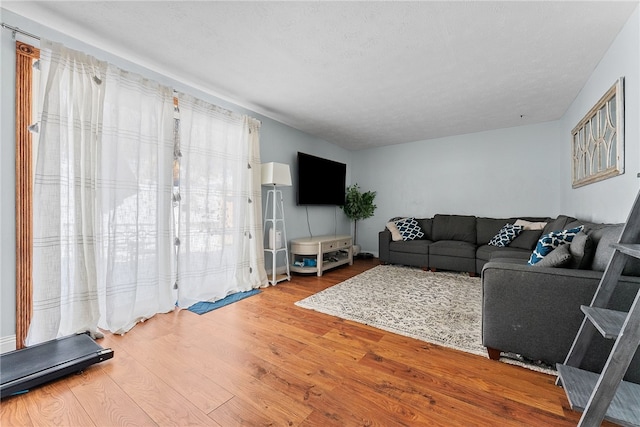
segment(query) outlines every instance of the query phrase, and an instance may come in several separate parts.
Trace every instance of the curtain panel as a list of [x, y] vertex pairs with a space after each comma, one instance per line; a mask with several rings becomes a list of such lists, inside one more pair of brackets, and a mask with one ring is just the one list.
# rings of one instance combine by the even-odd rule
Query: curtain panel
[[173, 155], [173, 93], [172, 89], [109, 64], [104, 83], [104, 110], [100, 137], [97, 141], [96, 178], [96, 194], [95, 203], [97, 275], [100, 316], [99, 327], [117, 333], [126, 332], [138, 322], [159, 313], [169, 312], [175, 308], [175, 298], [172, 292], [173, 276], [171, 191]]
[[82, 330], [96, 330], [99, 319], [94, 220], [95, 181], [91, 172], [95, 170], [96, 142], [99, 136], [104, 92], [98, 83], [105, 76], [107, 64], [92, 57], [43, 40], [41, 44], [41, 83], [42, 93], [37, 156], [35, 163], [33, 209], [33, 315], [25, 344], [30, 345]]
[[128, 331], [138, 320], [173, 309], [171, 258], [171, 170], [173, 150], [173, 90], [61, 45], [41, 40], [41, 107], [38, 146], [34, 178], [33, 315], [27, 339], [28, 345], [85, 330], [97, 331], [97, 326], [118, 333]]
[[42, 39], [39, 123], [34, 179], [33, 226], [33, 314], [26, 342], [27, 346], [81, 331], [97, 332], [99, 328], [122, 334], [143, 319], [202, 301], [214, 301], [236, 292], [269, 285], [264, 266], [261, 198], [259, 132], [260, 122], [247, 116], [236, 114], [182, 93], [178, 95], [179, 111], [175, 111], [173, 89], [56, 43]]
[[179, 200], [177, 252], [178, 256], [177, 272], [178, 306], [186, 308], [199, 301], [215, 301], [233, 293], [250, 290], [267, 284], [263, 253], [259, 142], [259, 122], [246, 116], [236, 114], [185, 94], [178, 93], [180, 170], [178, 188]]

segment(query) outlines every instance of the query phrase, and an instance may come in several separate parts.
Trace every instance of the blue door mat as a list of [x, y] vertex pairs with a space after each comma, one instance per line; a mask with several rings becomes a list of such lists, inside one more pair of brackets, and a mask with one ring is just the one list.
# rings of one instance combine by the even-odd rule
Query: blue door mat
[[261, 292], [259, 289], [255, 289], [245, 292], [240, 292], [233, 294], [229, 295], [222, 299], [215, 302], [202, 301], [194, 304], [188, 308], [188, 310], [197, 314], [201, 315], [207, 313], [211, 311], [225, 306], [243, 299], [257, 294]]

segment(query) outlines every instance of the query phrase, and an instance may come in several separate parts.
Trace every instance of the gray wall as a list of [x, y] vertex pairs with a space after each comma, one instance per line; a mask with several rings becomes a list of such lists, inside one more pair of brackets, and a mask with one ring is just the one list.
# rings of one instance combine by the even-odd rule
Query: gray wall
[[561, 162], [557, 156], [548, 154], [559, 152], [557, 135], [559, 127], [557, 121], [542, 124], [463, 135], [359, 151], [355, 154], [353, 164], [353, 179], [366, 189], [377, 191], [376, 201], [378, 206], [374, 217], [358, 222], [359, 241], [365, 251], [377, 253], [377, 233], [382, 230], [389, 218], [396, 216], [430, 217], [437, 213], [450, 214], [463, 214], [494, 217], [506, 217], [522, 215], [552, 216], [557, 214], [560, 191], [557, 184], [557, 177]]
[[[351, 169], [349, 160], [351, 156], [350, 152], [334, 144], [329, 143], [302, 132], [294, 130], [287, 126], [272, 120], [264, 121], [261, 131], [261, 160], [266, 163], [271, 161], [290, 164], [293, 186], [280, 188], [283, 193], [287, 239], [306, 237], [310, 235], [339, 234], [350, 234], [349, 222], [340, 208], [328, 206], [311, 206], [305, 207], [296, 205], [296, 193], [297, 155], [299, 151], [347, 164], [347, 183], [350, 182]], [[267, 189], [263, 189], [263, 198], [266, 198]]]
[[[358, 239], [364, 251], [378, 253], [377, 235], [390, 217], [401, 216], [430, 217], [437, 213], [466, 214], [494, 217], [528, 215], [552, 216], [563, 214], [600, 222], [624, 222], [640, 186], [636, 175], [640, 170], [640, 140], [638, 118], [640, 114], [639, 13], [637, 8], [561, 120], [546, 123], [369, 149], [352, 153], [352, 180], [359, 183], [364, 189], [377, 191], [377, 209], [374, 217], [358, 223]], [[625, 109], [626, 115], [625, 144], [626, 172], [622, 175], [576, 189], [571, 188], [571, 130], [620, 76], [624, 76], [626, 87]]]
[[[562, 191], [560, 201], [561, 210], [571, 215], [589, 220], [608, 222], [625, 222], [638, 190], [640, 181], [637, 176], [640, 171], [640, 136], [639, 132], [640, 102], [640, 67], [639, 63], [640, 47], [640, 15], [637, 7], [630, 19], [611, 46], [561, 121], [562, 155], [564, 166], [561, 170]], [[570, 163], [570, 132], [590, 109], [621, 75], [625, 77], [625, 174], [576, 189], [571, 188], [571, 169], [567, 167]]]

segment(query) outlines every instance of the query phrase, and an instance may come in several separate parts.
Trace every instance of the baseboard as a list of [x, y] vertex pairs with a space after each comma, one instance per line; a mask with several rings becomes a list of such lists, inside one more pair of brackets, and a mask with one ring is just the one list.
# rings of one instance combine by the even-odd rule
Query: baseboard
[[0, 338], [0, 354], [15, 350], [16, 348], [16, 336], [14, 335], [10, 335], [12, 336], [8, 336]]

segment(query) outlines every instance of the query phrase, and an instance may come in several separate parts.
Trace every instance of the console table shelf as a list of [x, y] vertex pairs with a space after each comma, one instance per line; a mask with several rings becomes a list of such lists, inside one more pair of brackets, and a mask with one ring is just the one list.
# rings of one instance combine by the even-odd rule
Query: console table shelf
[[[313, 237], [295, 239], [291, 240], [290, 258], [290, 271], [300, 273], [315, 273], [319, 276], [322, 276], [323, 272], [329, 269], [346, 264], [353, 265], [352, 237], [348, 235], [326, 235]], [[305, 259], [315, 260], [316, 266], [295, 265]]]

